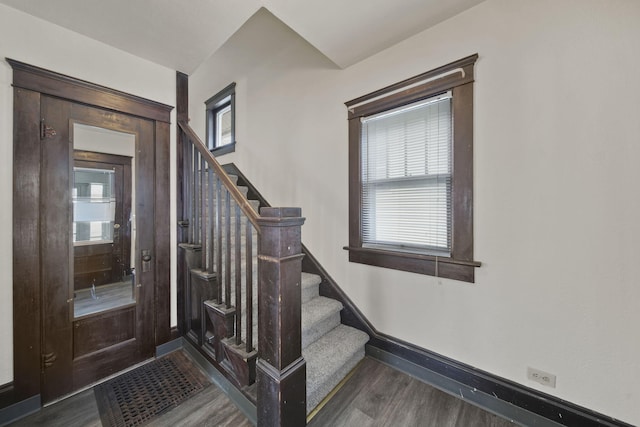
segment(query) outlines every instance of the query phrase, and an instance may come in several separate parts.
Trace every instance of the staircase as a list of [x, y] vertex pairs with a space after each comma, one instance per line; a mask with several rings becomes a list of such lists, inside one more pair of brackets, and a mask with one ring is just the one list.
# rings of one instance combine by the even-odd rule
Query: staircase
[[[306, 362], [307, 415], [311, 412], [340, 382], [358, 363], [365, 355], [365, 345], [369, 338], [367, 334], [357, 329], [341, 324], [340, 312], [344, 308], [339, 301], [321, 296], [319, 292], [321, 276], [303, 271], [301, 277], [301, 329], [302, 355]], [[255, 365], [251, 359], [257, 355], [242, 350], [242, 346], [235, 346], [232, 340], [226, 340], [221, 343], [227, 359], [236, 361], [222, 364], [238, 385], [247, 387], [255, 378], [255, 373], [248, 371], [255, 369]], [[212, 327], [218, 323], [216, 316], [225, 318], [224, 303], [218, 303], [217, 299], [213, 298], [202, 301]], [[211, 286], [211, 282], [217, 275], [205, 272], [196, 262], [191, 268], [192, 283], [199, 287]], [[257, 316], [252, 317], [252, 348], [258, 348]], [[229, 220], [231, 227], [231, 254], [230, 265], [234, 264], [235, 219]], [[248, 360], [251, 367], [241, 373], [235, 372], [237, 360]], [[206, 348], [215, 334], [205, 328], [203, 344]], [[244, 273], [247, 260], [245, 251], [241, 251], [241, 271]], [[241, 330], [245, 330], [247, 309], [241, 313]], [[261, 203], [257, 200], [247, 200], [256, 213]], [[241, 193], [246, 197], [248, 190], [247, 186], [237, 186]], [[257, 264], [252, 263], [253, 279], [257, 278]], [[257, 313], [258, 301], [256, 297], [253, 301], [253, 313]], [[235, 301], [236, 293], [232, 286], [229, 300]], [[257, 296], [257, 280], [253, 280], [252, 289]], [[232, 309], [230, 318], [223, 322], [235, 323]], [[241, 219], [241, 231], [245, 230], [245, 219]], [[233, 284], [235, 278], [235, 272], [231, 271], [230, 279]], [[238, 177], [230, 174], [232, 182], [237, 183]], [[253, 257], [257, 252], [257, 245], [253, 244]], [[246, 295], [243, 291], [240, 299], [244, 299]], [[255, 229], [252, 240], [256, 241]], [[209, 297], [212, 292], [203, 292]], [[224, 217], [221, 223], [226, 224]]]
[[[221, 238], [221, 247], [208, 249], [203, 244], [180, 244], [185, 251], [189, 273], [189, 293], [191, 317], [191, 327], [188, 334], [218, 368], [240, 388], [248, 392], [250, 396], [255, 389], [252, 385], [256, 378], [256, 365], [258, 342], [258, 275], [256, 258], [258, 237], [255, 228], [247, 227], [248, 218], [232, 214], [238, 203], [231, 199], [225, 208], [225, 198], [215, 191], [208, 192], [208, 186], [216, 184], [203, 179], [202, 194], [214, 194], [211, 202], [203, 195], [202, 205], [211, 207], [210, 212], [224, 212], [220, 225], [229, 229], [228, 235]], [[341, 323], [342, 302], [320, 295], [321, 276], [303, 271], [301, 277], [301, 345], [302, 355], [306, 363], [306, 411], [308, 415], [331, 392], [365, 355], [364, 346], [370, 338], [366, 333]], [[250, 281], [252, 293], [233, 286], [239, 271], [241, 278], [240, 282]], [[260, 205], [259, 200], [248, 200], [248, 204], [257, 212]], [[249, 248], [243, 242], [239, 251], [235, 246], [247, 238], [247, 233], [251, 234]], [[217, 252], [229, 253], [228, 258], [216, 262]], [[241, 194], [246, 197], [248, 190], [247, 186], [237, 186]], [[229, 175], [230, 180], [237, 185], [238, 176]], [[203, 224], [210, 220], [205, 214], [200, 220]], [[236, 259], [239, 255], [240, 263], [236, 267]], [[237, 331], [247, 331], [238, 337]], [[254, 295], [247, 299], [249, 293]]]
[[316, 275], [302, 272], [302, 354], [307, 364], [307, 414], [311, 412], [340, 382], [357, 364], [365, 355], [365, 345], [369, 339], [368, 334], [340, 323], [340, 312], [343, 308], [340, 302], [319, 295], [318, 287], [320, 282], [320, 277]]

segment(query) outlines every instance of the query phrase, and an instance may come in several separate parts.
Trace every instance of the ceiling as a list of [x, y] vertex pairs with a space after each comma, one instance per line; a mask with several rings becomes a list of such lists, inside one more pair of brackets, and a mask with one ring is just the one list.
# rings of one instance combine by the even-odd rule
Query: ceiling
[[189, 74], [218, 49], [259, 9], [265, 8], [295, 31], [342, 69], [392, 45], [453, 16], [484, 0], [194, 0], [185, 1], [164, 0], [0, 0], [4, 4], [166, 67]]

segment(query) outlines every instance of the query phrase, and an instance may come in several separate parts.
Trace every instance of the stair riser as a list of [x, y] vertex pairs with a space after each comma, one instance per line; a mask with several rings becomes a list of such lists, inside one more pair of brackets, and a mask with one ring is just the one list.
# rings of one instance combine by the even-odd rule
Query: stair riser
[[333, 312], [328, 316], [313, 324], [307, 327], [302, 329], [302, 347], [303, 349], [340, 324], [340, 316], [339, 312]]
[[318, 296], [319, 296], [319, 286], [317, 285], [313, 285], [315, 286], [307, 287], [302, 289], [301, 297], [302, 301], [303, 304], [308, 302], [312, 299]]
[[307, 381], [307, 415], [322, 401], [322, 399], [335, 388], [350, 371], [354, 369], [357, 364], [365, 357], [365, 350], [363, 345], [356, 353], [343, 364], [341, 368], [335, 372], [325, 380], [311, 389], [309, 388], [309, 384]]

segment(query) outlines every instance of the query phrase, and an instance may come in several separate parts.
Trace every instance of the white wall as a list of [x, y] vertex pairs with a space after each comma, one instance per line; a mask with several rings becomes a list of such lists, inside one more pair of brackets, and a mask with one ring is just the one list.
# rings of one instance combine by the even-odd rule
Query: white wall
[[[175, 71], [155, 64], [17, 11], [0, 4], [0, 58], [7, 57], [140, 96], [170, 105], [175, 105]], [[0, 237], [0, 343], [0, 385], [13, 380], [12, 317], [12, 275], [21, 273], [12, 271], [12, 182], [13, 106], [12, 69], [6, 61], [0, 59], [0, 200], [4, 201], [0, 205]], [[175, 189], [171, 188], [171, 224], [175, 224]], [[171, 156], [175, 159], [175, 127], [171, 127]], [[172, 260], [175, 260], [175, 227], [172, 227]], [[172, 325], [176, 324], [175, 296], [172, 300]], [[172, 295], [175, 295], [175, 268], [172, 272]], [[173, 159], [171, 165], [172, 182], [175, 182], [175, 168]]]
[[[490, 0], [345, 70], [337, 70], [323, 56], [264, 11], [260, 13], [190, 77], [191, 124], [204, 137], [204, 101], [232, 81], [237, 81], [237, 152], [220, 158], [223, 163], [233, 160], [273, 205], [301, 206], [307, 219], [303, 229], [303, 241], [378, 330], [470, 365], [634, 424], [640, 424], [638, 381], [640, 374], [639, 300], [640, 219], [640, 142], [640, 59], [637, 54], [640, 37], [640, 2], [629, 0]], [[345, 101], [476, 52], [475, 115], [475, 255], [484, 264], [478, 269], [475, 285], [349, 263], [343, 247], [348, 241], [347, 128]], [[546, 388], [526, 379], [528, 365], [557, 375], [557, 389]]]

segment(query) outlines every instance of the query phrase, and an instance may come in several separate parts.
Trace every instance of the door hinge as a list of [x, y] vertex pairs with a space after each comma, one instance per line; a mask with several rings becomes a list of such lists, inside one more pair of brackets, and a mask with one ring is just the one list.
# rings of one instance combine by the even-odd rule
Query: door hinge
[[51, 353], [42, 354], [42, 361], [44, 368], [48, 368], [52, 366], [53, 364], [57, 359], [57, 354], [54, 352], [49, 352]]
[[57, 133], [55, 129], [45, 124], [45, 120], [46, 119], [42, 118], [40, 124], [40, 139], [43, 140], [48, 138], [52, 138], [57, 135]]

